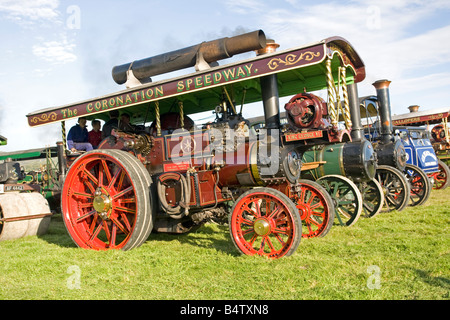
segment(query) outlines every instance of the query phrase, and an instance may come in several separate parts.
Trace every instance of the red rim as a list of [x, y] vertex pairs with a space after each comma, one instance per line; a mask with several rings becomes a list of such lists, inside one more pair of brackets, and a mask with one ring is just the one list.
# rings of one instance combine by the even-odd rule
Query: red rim
[[433, 173], [434, 182], [433, 189], [444, 189], [447, 187], [447, 183], [448, 177], [447, 172], [444, 168], [440, 162], [439, 162], [438, 166], [439, 172]]
[[114, 249], [121, 249], [129, 240], [135, 226], [137, 209], [136, 192], [130, 174], [119, 161], [108, 155], [101, 153], [92, 153], [79, 159], [68, 173], [64, 185], [62, 195], [62, 209], [64, 222], [72, 238], [79, 247], [99, 250]]
[[332, 213], [323, 193], [318, 190], [311, 185], [301, 183], [299, 191], [295, 192], [291, 198], [296, 205], [303, 223], [302, 234], [302, 238], [309, 238], [323, 236], [328, 232], [333, 222], [330, 216]]
[[237, 202], [231, 216], [230, 226], [233, 239], [240, 250], [247, 255], [255, 255], [265, 256], [269, 258], [278, 258], [287, 254], [295, 242], [296, 224], [289, 208], [282, 199], [275, 195], [265, 192], [254, 192], [245, 196]]

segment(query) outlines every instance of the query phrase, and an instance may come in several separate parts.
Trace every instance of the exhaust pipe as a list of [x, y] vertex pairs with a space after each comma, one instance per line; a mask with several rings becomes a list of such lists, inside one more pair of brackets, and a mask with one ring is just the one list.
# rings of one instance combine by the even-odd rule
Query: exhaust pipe
[[60, 175], [60, 177], [65, 177], [66, 171], [66, 159], [65, 155], [64, 146], [63, 142], [59, 141], [56, 143], [57, 147], [57, 154], [58, 164], [58, 168]]
[[389, 86], [392, 81], [386, 80], [379, 80], [372, 84], [376, 88], [378, 104], [379, 104], [379, 110], [381, 126], [381, 141], [385, 143], [392, 141], [393, 137], [393, 129], [391, 113], [391, 109], [389, 91]]
[[348, 97], [349, 97], [350, 114], [352, 125], [352, 129], [351, 133], [352, 141], [360, 141], [364, 139], [364, 129], [362, 125], [361, 118], [359, 101], [357, 83], [347, 84]]
[[115, 82], [119, 84], [124, 84], [127, 80], [127, 71], [132, 70], [135, 77], [139, 80], [148, 80], [149, 77], [198, 65], [206, 62], [207, 64], [214, 63], [219, 60], [231, 57], [236, 54], [262, 49], [266, 46], [266, 39], [263, 30], [259, 30], [228, 38], [227, 37], [203, 43], [155, 56], [113, 67], [112, 72], [112, 76]]
[[[262, 98], [263, 106], [264, 107], [265, 125], [266, 129], [276, 129], [280, 128], [281, 124], [280, 118], [279, 97], [277, 78], [277, 74], [273, 74], [260, 78], [260, 82]], [[257, 51], [257, 55], [261, 55], [269, 53], [275, 52], [279, 45], [272, 40], [267, 40], [265, 47]]]

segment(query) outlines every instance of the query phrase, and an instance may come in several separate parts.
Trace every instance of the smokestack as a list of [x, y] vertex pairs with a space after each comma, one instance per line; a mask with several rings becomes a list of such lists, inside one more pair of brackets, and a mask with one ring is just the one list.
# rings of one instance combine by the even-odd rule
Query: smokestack
[[[262, 97], [264, 109], [265, 121], [266, 129], [273, 129], [280, 128], [281, 124], [280, 119], [279, 98], [277, 78], [276, 74], [271, 75], [260, 78], [260, 84], [262, 93]], [[269, 53], [275, 52], [279, 45], [274, 42], [274, 40], [267, 40], [265, 48], [263, 48], [257, 51], [257, 55], [261, 55]]]
[[381, 125], [381, 142], [387, 143], [391, 141], [393, 137], [393, 130], [391, 113], [391, 109], [389, 93], [389, 86], [392, 81], [386, 80], [379, 80], [372, 84], [376, 89], [379, 108], [380, 119]]
[[57, 151], [58, 167], [58, 171], [59, 169], [60, 176], [65, 177], [66, 171], [66, 160], [64, 148], [64, 145], [62, 141], [59, 141], [56, 143], [57, 147]]
[[348, 85], [347, 86], [348, 95], [349, 99], [350, 113], [351, 118], [352, 126], [351, 136], [353, 141], [361, 141], [364, 136], [364, 128], [362, 127], [360, 111], [358, 92], [357, 83], [353, 83]]
[[412, 114], [412, 112], [417, 112], [419, 108], [419, 106], [417, 105], [411, 105], [413, 106], [409, 106], [408, 108]]

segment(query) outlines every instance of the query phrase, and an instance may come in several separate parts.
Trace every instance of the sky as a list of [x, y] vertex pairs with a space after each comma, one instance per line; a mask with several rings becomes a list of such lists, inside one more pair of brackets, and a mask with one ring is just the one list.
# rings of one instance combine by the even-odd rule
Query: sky
[[[215, 39], [261, 29], [269, 39], [273, 39], [280, 44], [280, 50], [301, 46], [333, 36], [341, 36], [349, 41], [364, 61], [366, 68], [366, 79], [358, 85], [359, 96], [376, 94], [372, 83], [380, 79], [391, 80], [390, 95], [393, 114], [407, 113], [409, 105], [420, 105], [420, 111], [450, 106], [450, 0], [421, 1], [409, 0], [363, 0], [341, 1], [301, 0], [220, 0], [196, 1], [130, 0], [126, 1], [110, 0], [81, 1], [71, 0], [0, 0], [0, 134], [8, 139], [8, 145], [0, 147], [0, 151], [14, 151], [55, 145], [61, 138], [60, 123], [34, 128], [28, 126], [26, 115], [36, 110], [63, 105], [123, 90], [125, 86], [116, 84], [112, 79], [111, 70], [115, 66]], [[68, 128], [75, 123], [66, 122]], [[236, 61], [244, 57], [234, 56]]]

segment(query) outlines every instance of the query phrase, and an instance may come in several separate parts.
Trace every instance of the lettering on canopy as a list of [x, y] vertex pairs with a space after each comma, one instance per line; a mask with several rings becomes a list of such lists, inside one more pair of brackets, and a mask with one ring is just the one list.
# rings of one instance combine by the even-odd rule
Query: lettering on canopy
[[429, 115], [423, 116], [419, 116], [403, 119], [393, 120], [393, 125], [404, 125], [416, 123], [424, 123], [424, 122], [436, 120], [444, 118], [449, 116], [449, 113], [440, 113], [438, 114]]
[[241, 81], [283, 71], [320, 63], [325, 58], [325, 46], [321, 44], [310, 47], [288, 51], [277, 55], [261, 56], [239, 63], [222, 67], [217, 67], [208, 71], [197, 72], [180, 79], [163, 81], [147, 84], [136, 88], [83, 102], [33, 113], [27, 115], [30, 126], [36, 126], [104, 112], [114, 109], [122, 108], [185, 94], [227, 84], [235, 83]]

